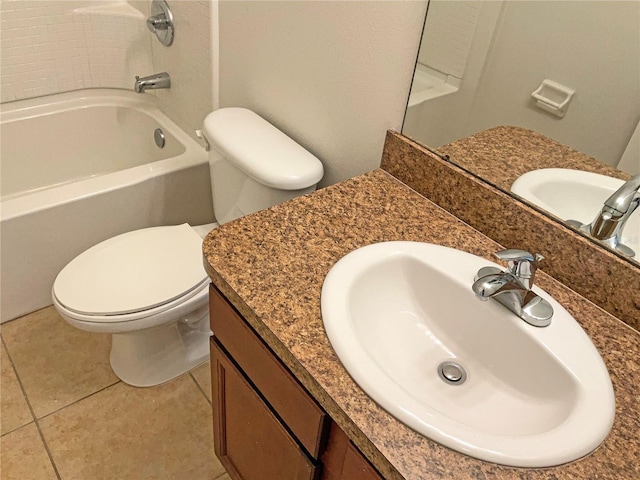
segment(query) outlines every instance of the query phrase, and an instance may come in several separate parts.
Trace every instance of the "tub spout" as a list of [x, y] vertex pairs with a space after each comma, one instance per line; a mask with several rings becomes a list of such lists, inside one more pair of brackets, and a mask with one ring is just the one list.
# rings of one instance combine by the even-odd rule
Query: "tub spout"
[[134, 86], [134, 91], [137, 93], [142, 93], [146, 90], [151, 89], [157, 89], [170, 88], [171, 83], [169, 74], [166, 71], [161, 73], [155, 74], [149, 76], [143, 77], [135, 76], [136, 80]]

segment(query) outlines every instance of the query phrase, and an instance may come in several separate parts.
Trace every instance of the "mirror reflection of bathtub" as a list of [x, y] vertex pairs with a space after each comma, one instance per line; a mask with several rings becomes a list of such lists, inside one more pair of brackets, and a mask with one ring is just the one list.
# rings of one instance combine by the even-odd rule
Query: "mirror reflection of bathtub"
[[[94, 244], [123, 232], [150, 226], [184, 223], [204, 224], [213, 221], [207, 155], [203, 148], [154, 106], [150, 99], [124, 90], [84, 90], [2, 104], [0, 116], [1, 150], [1, 254], [2, 322], [51, 304], [50, 291], [55, 276], [71, 259]], [[154, 141], [154, 130], [162, 128], [165, 138], [165, 148], [159, 148]]]

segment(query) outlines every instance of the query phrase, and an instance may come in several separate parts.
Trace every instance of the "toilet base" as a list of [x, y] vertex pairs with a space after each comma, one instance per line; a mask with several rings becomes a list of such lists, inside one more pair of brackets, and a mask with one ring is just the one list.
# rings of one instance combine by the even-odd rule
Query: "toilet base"
[[147, 329], [112, 334], [112, 346], [110, 356], [110, 361], [113, 371], [123, 382], [136, 387], [147, 387], [162, 384], [185, 373], [208, 360], [209, 354], [209, 339], [211, 334], [209, 326], [208, 304], [175, 322]]

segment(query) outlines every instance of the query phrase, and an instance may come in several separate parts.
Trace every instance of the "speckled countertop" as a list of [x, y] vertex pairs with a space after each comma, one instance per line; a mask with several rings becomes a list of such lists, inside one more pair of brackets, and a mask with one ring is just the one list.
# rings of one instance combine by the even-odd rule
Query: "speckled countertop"
[[561, 168], [587, 171], [625, 180], [629, 179], [630, 175], [534, 131], [518, 127], [508, 126], [499, 126], [481, 132], [438, 148], [438, 152], [449, 155], [451, 162], [482, 178], [488, 182], [508, 192], [516, 179], [527, 172], [547, 168]]
[[562, 304], [581, 324], [600, 352], [610, 372], [616, 396], [616, 415], [612, 432], [597, 450], [585, 458], [567, 465], [545, 469], [519, 469], [495, 465], [462, 455], [421, 436], [386, 413], [357, 386], [345, 370], [331, 347], [323, 329], [320, 307], [320, 293], [324, 278], [336, 261], [353, 250], [371, 243], [395, 240], [421, 241], [449, 246], [491, 259], [500, 246], [412, 190], [382, 170], [377, 170], [224, 225], [210, 233], [204, 241], [205, 266], [213, 282], [227, 297], [277, 355], [387, 479], [602, 479], [619, 480], [640, 478], [640, 413], [640, 334], [543, 273], [538, 275], [537, 283]]

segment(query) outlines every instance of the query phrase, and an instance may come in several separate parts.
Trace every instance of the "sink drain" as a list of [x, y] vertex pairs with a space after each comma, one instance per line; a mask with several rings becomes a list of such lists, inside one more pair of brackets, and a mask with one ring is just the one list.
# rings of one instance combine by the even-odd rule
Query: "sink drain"
[[452, 361], [446, 361], [441, 363], [438, 367], [438, 374], [443, 381], [449, 384], [454, 385], [459, 385], [463, 384], [466, 380], [467, 376], [466, 372], [463, 367], [456, 363]]

